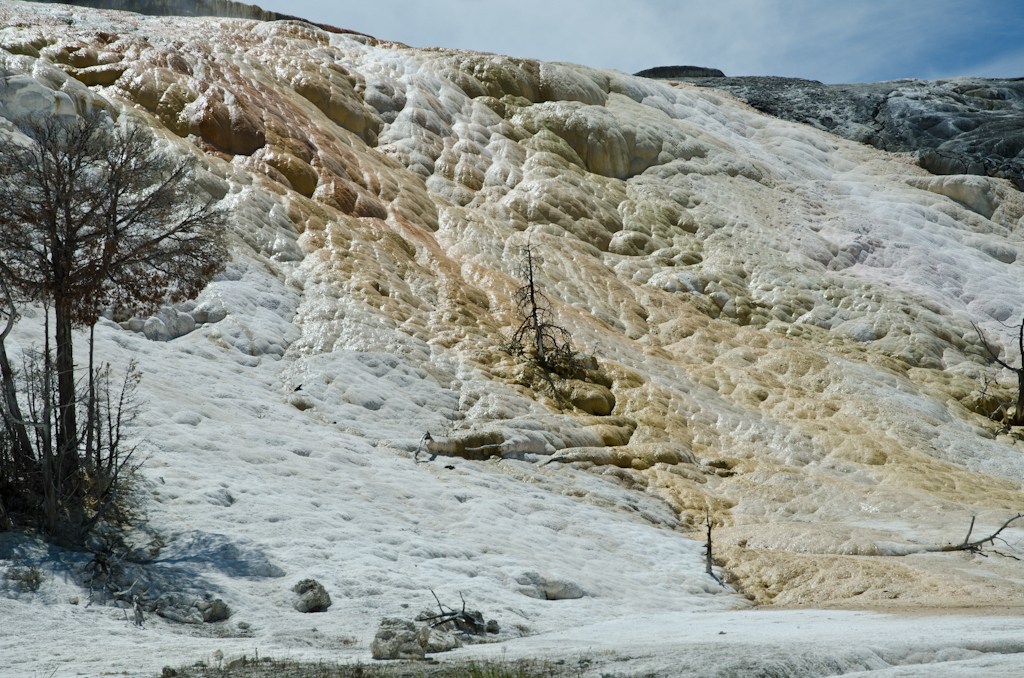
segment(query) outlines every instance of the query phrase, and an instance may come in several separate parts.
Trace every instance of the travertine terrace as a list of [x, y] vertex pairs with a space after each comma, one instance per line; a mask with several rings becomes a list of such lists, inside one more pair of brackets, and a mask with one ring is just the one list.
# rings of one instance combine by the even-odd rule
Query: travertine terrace
[[[201, 188], [231, 208], [232, 267], [199, 300], [227, 315], [165, 345], [105, 320], [103, 341], [139, 352], [143, 370], [172, 354], [175, 366], [148, 378], [149, 402], [192, 388], [172, 375], [205, 372], [212, 356], [250, 374], [289, 417], [362, 451], [359, 466], [406, 464], [408, 477], [442, 478], [448, 456], [417, 464], [411, 457], [427, 429], [453, 459], [473, 458], [471, 441], [487, 440], [491, 452], [465, 464], [475, 475], [534, 483], [574, 503], [700, 540], [706, 510], [715, 520], [718, 561], [736, 591], [728, 605], [831, 606], [887, 610], [1024, 605], [1024, 564], [1010, 557], [924, 553], [926, 547], [960, 541], [974, 513], [981, 533], [1024, 509], [1022, 446], [985, 417], [981, 393], [1012, 399], [1016, 383], [988, 366], [972, 320], [1015, 361], [1013, 326], [1022, 316], [1024, 198], [1005, 179], [931, 175], [906, 158], [761, 114], [720, 92], [579, 66], [441, 49], [417, 49], [364, 36], [329, 33], [302, 22], [166, 18], [0, 1], [0, 116], [106, 108], [115, 116], [132, 115], [154, 128], [167, 152], [199, 156]], [[609, 417], [569, 407], [499, 346], [516, 321], [511, 300], [517, 251], [528, 243], [542, 255], [538, 281], [580, 349], [594, 354], [616, 402]], [[151, 448], [142, 500], [156, 523], [194, 522], [213, 505], [218, 480], [200, 471], [219, 447], [200, 429], [218, 416], [201, 389], [190, 404], [147, 416]], [[317, 447], [296, 449], [283, 427], [272, 444], [251, 440], [239, 458], [271, 446], [313, 478], [334, 462]], [[218, 516], [266, 547], [258, 502], [232, 518], [231, 500]], [[357, 352], [384, 357], [354, 379]], [[604, 586], [580, 570], [575, 583], [593, 594]], [[1021, 530], [1010, 529], [1003, 551], [1020, 553]], [[344, 508], [352, 493], [332, 497], [326, 488], [319, 498]], [[693, 581], [703, 570], [694, 541]], [[274, 464], [252, 461], [261, 474]]]

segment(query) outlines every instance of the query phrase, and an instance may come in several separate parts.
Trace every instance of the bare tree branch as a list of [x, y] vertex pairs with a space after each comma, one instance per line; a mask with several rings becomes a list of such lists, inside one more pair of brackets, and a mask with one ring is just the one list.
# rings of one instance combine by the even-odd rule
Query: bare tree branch
[[969, 541], [975, 522], [975, 516], [972, 515], [971, 525], [967, 535], [962, 543], [942, 546], [927, 547], [924, 551], [931, 552], [976, 551], [980, 551], [985, 544], [993, 544], [999, 535], [1012, 523], [1018, 519], [1024, 517], [1024, 514], [1019, 513], [1006, 521], [993, 533], [989, 536], [982, 539], [971, 542]]

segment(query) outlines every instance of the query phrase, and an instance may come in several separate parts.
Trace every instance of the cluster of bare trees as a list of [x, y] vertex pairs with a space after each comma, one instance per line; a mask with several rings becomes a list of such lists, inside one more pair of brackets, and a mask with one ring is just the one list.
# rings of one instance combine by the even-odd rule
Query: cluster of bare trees
[[[193, 158], [176, 159], [158, 149], [152, 132], [123, 115], [118, 123], [101, 110], [85, 116], [49, 116], [20, 120], [12, 127], [0, 128], [0, 362], [0, 413], [0, 529], [23, 525], [35, 527], [55, 537], [80, 540], [115, 503], [133, 450], [123, 443], [122, 430], [136, 412], [131, 395], [140, 375], [132, 364], [115, 386], [109, 365], [94, 364], [94, 327], [106, 308], [125, 314], [151, 313], [162, 304], [194, 297], [221, 267], [226, 255], [220, 233], [224, 215], [213, 206], [213, 200], [196, 196]], [[26, 304], [42, 311], [41, 344], [23, 352], [17, 365], [10, 360], [5, 343]], [[85, 373], [76, 372], [73, 329], [88, 328], [88, 359]]]

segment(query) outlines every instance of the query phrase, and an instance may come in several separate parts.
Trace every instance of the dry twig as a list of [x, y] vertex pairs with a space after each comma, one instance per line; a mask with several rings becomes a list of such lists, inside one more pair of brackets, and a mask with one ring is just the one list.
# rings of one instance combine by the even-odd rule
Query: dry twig
[[[999, 536], [1011, 523], [1020, 518], [1024, 517], [1024, 514], [1019, 513], [1006, 521], [993, 533], [988, 537], [971, 542], [970, 538], [973, 532], [976, 517], [972, 514], [972, 518], [967, 535], [962, 543], [931, 547], [924, 549], [928, 552], [944, 552], [963, 551], [980, 552], [985, 544], [990, 544], [994, 546], [996, 540]], [[1000, 541], [1006, 542], [1000, 538]]]

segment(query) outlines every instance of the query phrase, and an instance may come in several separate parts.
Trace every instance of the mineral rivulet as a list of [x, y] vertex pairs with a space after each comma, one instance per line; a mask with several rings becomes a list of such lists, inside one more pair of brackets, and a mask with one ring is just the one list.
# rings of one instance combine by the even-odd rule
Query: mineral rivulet
[[[1024, 605], [1024, 564], [1012, 556], [925, 552], [924, 547], [961, 541], [973, 516], [980, 535], [1024, 508], [1022, 449], [984, 414], [993, 401], [1012, 401], [1015, 383], [991, 368], [972, 322], [1015, 363], [1014, 325], [1024, 314], [1024, 197], [1004, 178], [932, 175], [911, 159], [762, 114], [725, 93], [573, 65], [441, 49], [416, 49], [363, 36], [329, 33], [304, 22], [165, 18], [0, 1], [0, 117], [102, 108], [153, 127], [165, 152], [198, 157], [200, 188], [229, 209], [233, 261], [190, 308], [167, 310], [162, 318], [192, 317], [188, 332], [145, 332], [145, 318], [97, 326], [98, 359], [116, 361], [135, 352], [144, 371], [140, 494], [149, 524], [167, 546], [156, 563], [166, 577], [203, 578], [264, 647], [337, 649], [343, 636], [365, 651], [380, 621], [433, 605], [432, 588], [447, 602], [464, 598], [500, 621], [501, 639], [638, 614], [771, 603], [885, 609]], [[519, 323], [513, 296], [522, 246], [540, 254], [535, 279], [580, 353], [595, 356], [598, 368], [575, 381], [537, 377], [537, 367], [501, 348]], [[321, 581], [335, 603], [310, 625], [281, 592], [281, 575]], [[708, 512], [715, 524], [716, 573], [740, 594], [704, 574], [701, 526]], [[0, 616], [36, 629], [27, 602], [0, 597]], [[9, 352], [33, 343], [31, 309], [8, 342]], [[1010, 526], [998, 551], [1020, 555], [1024, 526]], [[36, 595], [67, 600], [60, 578], [50, 577]], [[2, 541], [0, 558], [45, 552]]]

